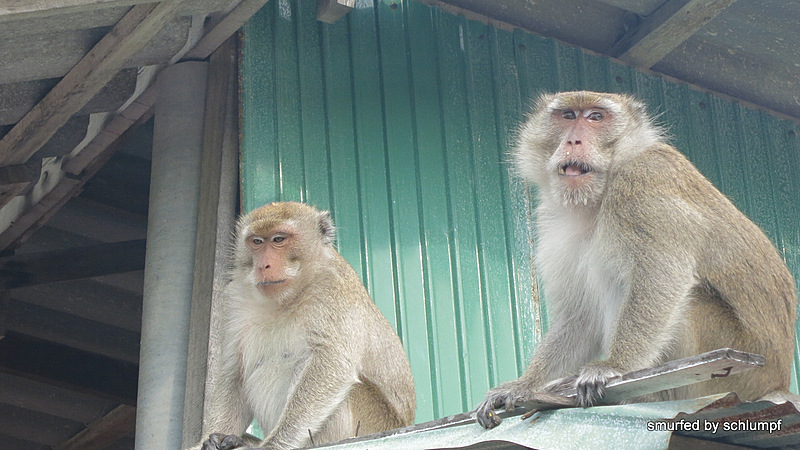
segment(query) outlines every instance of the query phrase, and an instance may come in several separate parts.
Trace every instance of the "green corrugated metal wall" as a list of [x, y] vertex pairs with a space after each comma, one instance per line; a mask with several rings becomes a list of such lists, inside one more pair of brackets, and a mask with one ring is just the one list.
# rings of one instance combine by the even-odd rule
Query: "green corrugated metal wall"
[[242, 191], [244, 212], [276, 199], [304, 201], [331, 210], [337, 225], [339, 250], [361, 276], [376, 303], [400, 334], [412, 364], [418, 397], [417, 422], [472, 409], [491, 386], [518, 376], [524, 369], [547, 317], [532, 301], [536, 289], [531, 279], [529, 216], [530, 197], [510, 175], [504, 156], [530, 99], [542, 91], [585, 89], [634, 93], [645, 101], [670, 129], [675, 144], [740, 208], [766, 230], [800, 280], [800, 148], [796, 125], [642, 73], [556, 42], [517, 31], [503, 31], [411, 1], [358, 0], [356, 9], [334, 26], [316, 22], [316, 1], [272, 0], [245, 27], [242, 68]]

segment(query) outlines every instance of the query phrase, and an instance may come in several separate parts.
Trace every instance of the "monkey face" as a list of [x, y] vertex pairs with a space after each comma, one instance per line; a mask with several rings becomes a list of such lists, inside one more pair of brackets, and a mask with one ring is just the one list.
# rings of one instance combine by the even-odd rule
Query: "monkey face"
[[292, 281], [299, 273], [299, 259], [292, 256], [292, 250], [297, 244], [297, 238], [296, 233], [288, 227], [273, 228], [265, 233], [252, 234], [246, 238], [245, 243], [252, 255], [253, 267], [253, 274], [259, 291], [265, 295], [273, 295], [288, 288]]
[[[262, 295], [280, 303], [298, 289], [296, 285], [299, 279], [313, 279], [313, 273], [323, 265], [333, 249], [332, 244], [335, 232], [329, 214], [304, 204], [292, 202], [280, 202], [266, 205], [251, 212], [240, 220], [237, 234], [236, 259], [239, 267], [245, 269], [238, 273]], [[300, 277], [301, 271], [307, 276]]]
[[603, 195], [607, 179], [614, 168], [638, 151], [658, 141], [657, 129], [649, 125], [649, 121], [643, 112], [643, 106], [631, 98], [619, 95], [580, 91], [541, 96], [535, 110], [520, 130], [518, 144], [514, 154], [516, 168], [523, 178], [533, 183], [554, 200], [565, 205], [582, 206], [594, 206]]

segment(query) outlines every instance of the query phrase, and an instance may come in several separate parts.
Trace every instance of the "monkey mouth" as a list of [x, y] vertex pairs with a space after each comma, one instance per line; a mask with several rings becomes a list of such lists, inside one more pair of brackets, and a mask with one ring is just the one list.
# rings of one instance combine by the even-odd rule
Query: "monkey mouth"
[[257, 286], [267, 286], [274, 285], [282, 283], [283, 283], [288, 280], [286, 279], [281, 279], [283, 280], [269, 281], [262, 281], [257, 283]]
[[575, 177], [585, 175], [594, 171], [592, 167], [584, 163], [575, 161], [571, 161], [563, 164], [559, 166], [558, 170], [558, 174], [562, 176]]

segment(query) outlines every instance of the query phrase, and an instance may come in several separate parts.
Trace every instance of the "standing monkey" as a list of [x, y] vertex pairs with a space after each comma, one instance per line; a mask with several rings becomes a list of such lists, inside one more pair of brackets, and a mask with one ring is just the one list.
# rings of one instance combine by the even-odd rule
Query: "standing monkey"
[[[239, 220], [234, 251], [234, 264], [225, 295], [222, 353], [217, 381], [210, 389], [210, 405], [203, 433], [214, 432], [205, 442], [195, 447], [202, 450], [260, 447], [272, 449], [298, 448], [386, 430], [412, 424], [415, 410], [415, 394], [411, 370], [399, 338], [374, 304], [354, 270], [333, 247], [335, 232], [329, 214], [300, 203], [269, 203]], [[262, 442], [247, 442], [240, 437], [254, 416], [267, 435]]]
[[793, 278], [769, 239], [702, 175], [682, 154], [666, 143], [659, 128], [653, 125], [642, 104], [628, 96], [589, 92], [570, 92], [542, 96], [520, 132], [514, 155], [515, 170], [538, 190], [536, 263], [542, 279], [551, 318], [550, 327], [521, 378], [491, 389], [477, 410], [477, 421], [488, 429], [500, 423], [494, 408], [511, 409], [536, 391], [558, 391], [568, 385], [576, 387], [578, 404], [588, 407], [602, 398], [605, 385], [613, 376], [726, 346], [766, 356], [765, 368], [648, 396], [642, 400], [677, 399], [733, 391], [746, 402], [764, 397], [776, 400], [787, 397], [793, 351], [796, 298]]

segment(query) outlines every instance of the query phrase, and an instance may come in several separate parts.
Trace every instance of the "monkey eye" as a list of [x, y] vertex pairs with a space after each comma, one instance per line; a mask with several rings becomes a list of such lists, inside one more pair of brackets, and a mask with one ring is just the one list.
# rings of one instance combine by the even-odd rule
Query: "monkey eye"
[[596, 121], [598, 122], [603, 120], [603, 115], [602, 113], [597, 111], [593, 111], [587, 115], [587, 119], [590, 121]]
[[573, 120], [577, 117], [575, 112], [571, 110], [564, 110], [566, 111], [562, 111], [561, 116], [563, 118], [569, 120]]
[[286, 237], [281, 235], [276, 235], [270, 240], [274, 243], [280, 243], [285, 241]]
[[264, 243], [264, 239], [259, 237], [252, 237], [251, 240], [252, 244], [256, 246], [259, 246], [263, 244]]

